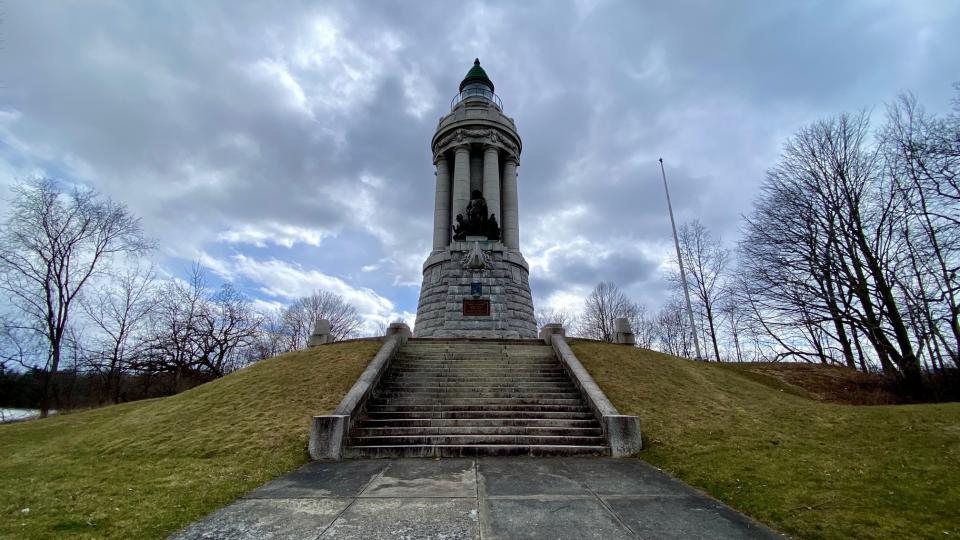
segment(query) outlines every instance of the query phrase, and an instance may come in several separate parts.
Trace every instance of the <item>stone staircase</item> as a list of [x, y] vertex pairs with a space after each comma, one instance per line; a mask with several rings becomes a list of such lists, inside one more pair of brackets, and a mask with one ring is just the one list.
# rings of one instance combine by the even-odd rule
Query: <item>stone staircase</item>
[[538, 340], [422, 339], [411, 338], [400, 349], [366, 405], [365, 413], [354, 425], [345, 442], [344, 457], [372, 457], [417, 456], [446, 457], [488, 455], [610, 455], [610, 450], [603, 436], [601, 427], [556, 357], [553, 348]]

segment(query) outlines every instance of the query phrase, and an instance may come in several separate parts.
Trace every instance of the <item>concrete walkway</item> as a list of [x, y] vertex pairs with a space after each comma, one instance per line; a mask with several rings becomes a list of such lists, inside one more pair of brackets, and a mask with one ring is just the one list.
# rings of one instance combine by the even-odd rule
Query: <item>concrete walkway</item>
[[176, 539], [484, 539], [562, 539], [781, 538], [778, 534], [634, 458], [501, 458], [357, 460], [311, 463], [257, 489], [241, 499], [171, 536]]

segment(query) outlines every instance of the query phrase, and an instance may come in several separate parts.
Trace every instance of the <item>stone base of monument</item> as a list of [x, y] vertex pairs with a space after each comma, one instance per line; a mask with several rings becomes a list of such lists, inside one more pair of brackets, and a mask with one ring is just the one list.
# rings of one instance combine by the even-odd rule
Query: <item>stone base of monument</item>
[[415, 327], [416, 337], [468, 337], [512, 339], [521, 338], [535, 338], [537, 333], [530, 287], [528, 266], [520, 253], [507, 249], [501, 242], [488, 240], [484, 237], [467, 237], [466, 241], [453, 241], [447, 249], [433, 253], [424, 264], [422, 284]]

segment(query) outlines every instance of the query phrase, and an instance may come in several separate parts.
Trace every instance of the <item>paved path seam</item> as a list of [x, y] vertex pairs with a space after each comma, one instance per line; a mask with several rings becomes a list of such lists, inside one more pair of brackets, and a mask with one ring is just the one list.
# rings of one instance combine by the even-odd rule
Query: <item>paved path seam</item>
[[[639, 535], [636, 534], [629, 525], [625, 523], [619, 515], [591, 488], [587, 482], [581, 481], [582, 486], [589, 491], [609, 513], [611, 515], [625, 528], [632, 534], [639, 538]], [[569, 464], [564, 462], [563, 465], [571, 474], [571, 476], [574, 476], [569, 468]]]

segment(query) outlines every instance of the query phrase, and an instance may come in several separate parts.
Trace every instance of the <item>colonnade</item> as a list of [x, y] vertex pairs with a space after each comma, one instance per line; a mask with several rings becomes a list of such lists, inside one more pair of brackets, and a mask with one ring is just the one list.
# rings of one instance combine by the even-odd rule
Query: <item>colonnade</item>
[[[433, 250], [442, 250], [450, 244], [453, 225], [458, 214], [466, 216], [466, 208], [469, 203], [472, 189], [480, 189], [486, 201], [488, 213], [495, 215], [501, 230], [501, 242], [508, 248], [519, 250], [518, 200], [517, 191], [517, 158], [510, 154], [501, 155], [500, 147], [488, 144], [482, 146], [482, 154], [472, 156], [469, 143], [455, 147], [451, 178], [451, 168], [445, 153], [440, 153], [436, 158], [435, 218]], [[503, 162], [501, 179], [501, 157]], [[483, 168], [477, 172], [477, 165]], [[471, 186], [472, 178], [475, 183]]]

